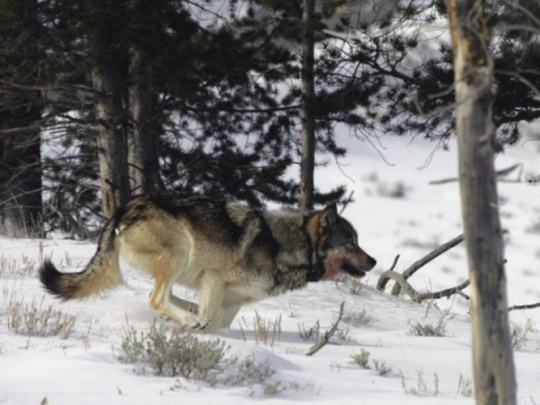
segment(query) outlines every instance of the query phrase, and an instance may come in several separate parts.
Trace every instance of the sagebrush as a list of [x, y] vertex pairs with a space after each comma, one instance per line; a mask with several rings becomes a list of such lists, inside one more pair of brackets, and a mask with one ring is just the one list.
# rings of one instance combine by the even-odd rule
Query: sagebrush
[[230, 348], [219, 338], [209, 338], [196, 335], [182, 327], [162, 321], [154, 320], [150, 325], [148, 332], [136, 331], [134, 327], [128, 324], [122, 328], [122, 341], [120, 346], [122, 353], [119, 357], [120, 361], [135, 365], [135, 372], [145, 374], [150, 370], [154, 375], [170, 377], [182, 377], [186, 379], [202, 381], [214, 386], [221, 384], [229, 386], [250, 386], [263, 383], [275, 373], [268, 360], [258, 362], [254, 355], [243, 357], [235, 356], [225, 357]]

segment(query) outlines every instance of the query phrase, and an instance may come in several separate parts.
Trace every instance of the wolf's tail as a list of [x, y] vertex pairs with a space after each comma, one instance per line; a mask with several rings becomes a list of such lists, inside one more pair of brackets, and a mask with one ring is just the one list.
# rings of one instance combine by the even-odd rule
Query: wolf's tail
[[45, 260], [42, 264], [39, 270], [39, 279], [46, 290], [50, 293], [64, 300], [76, 298], [84, 298], [96, 294], [102, 290], [111, 289], [122, 284], [123, 281], [119, 266], [119, 256], [118, 251], [115, 245], [116, 233], [116, 228], [123, 213], [120, 209], [107, 223], [101, 235], [96, 252], [83, 271], [76, 273], [63, 273], [58, 270], [50, 260]]

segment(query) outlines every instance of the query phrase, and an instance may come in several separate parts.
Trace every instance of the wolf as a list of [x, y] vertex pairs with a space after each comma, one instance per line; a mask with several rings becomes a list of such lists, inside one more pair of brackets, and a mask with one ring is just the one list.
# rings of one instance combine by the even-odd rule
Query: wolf
[[[39, 270], [40, 281], [47, 291], [64, 300], [85, 298], [104, 290], [116, 287], [123, 283], [119, 261], [120, 257], [131, 266], [149, 274], [155, 281], [149, 300], [149, 306], [189, 329], [210, 332], [229, 327], [243, 305], [303, 287], [308, 283], [328, 279], [342, 272], [355, 277], [363, 277], [377, 262], [359, 247], [357, 233], [349, 222], [339, 215], [335, 203], [307, 215], [294, 211], [262, 211], [241, 203], [215, 199], [200, 195], [137, 196], [121, 208], [108, 220], [101, 234], [96, 252], [82, 271], [75, 273], [60, 272], [48, 258], [44, 261]], [[172, 287], [176, 283], [195, 290], [198, 296], [198, 305], [173, 295]]]

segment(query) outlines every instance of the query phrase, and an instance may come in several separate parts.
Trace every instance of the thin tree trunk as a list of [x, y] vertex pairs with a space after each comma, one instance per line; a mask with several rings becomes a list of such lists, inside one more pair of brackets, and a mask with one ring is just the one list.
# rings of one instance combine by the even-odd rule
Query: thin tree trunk
[[130, 73], [133, 83], [129, 89], [129, 104], [131, 116], [130, 129], [128, 133], [128, 159], [131, 190], [133, 194], [147, 194], [155, 192], [160, 189], [159, 167], [156, 143], [158, 134], [154, 133], [154, 128], [152, 120], [152, 103], [153, 99], [150, 79], [144, 76], [144, 63], [141, 52], [133, 47], [130, 51], [131, 60]]
[[110, 27], [100, 23], [99, 16], [107, 13], [111, 3], [103, 0], [89, 0], [88, 5], [94, 13], [94, 25], [90, 36], [93, 58], [92, 79], [93, 87], [97, 94], [95, 102], [96, 117], [98, 121], [97, 138], [103, 213], [108, 218], [129, 199], [129, 181], [127, 157], [126, 121], [122, 101], [122, 86], [121, 47], [114, 44], [113, 32]]
[[314, 203], [314, 176], [315, 154], [315, 134], [314, 101], [315, 94], [314, 77], [314, 35], [312, 27], [314, 16], [314, 0], [303, 0], [303, 23], [304, 31], [302, 49], [303, 49], [302, 64], [302, 142], [300, 209], [305, 212], [312, 211]]
[[502, 232], [499, 219], [497, 186], [492, 143], [494, 128], [492, 117], [493, 91], [494, 86], [492, 60], [489, 49], [490, 37], [483, 9], [485, 2], [478, 0], [448, 0], [454, 57], [456, 98], [456, 129], [459, 151], [459, 176], [465, 241], [467, 252], [472, 294], [472, 324], [473, 366], [476, 403], [488, 405], [511, 405], [516, 403], [516, 383], [508, 320]]

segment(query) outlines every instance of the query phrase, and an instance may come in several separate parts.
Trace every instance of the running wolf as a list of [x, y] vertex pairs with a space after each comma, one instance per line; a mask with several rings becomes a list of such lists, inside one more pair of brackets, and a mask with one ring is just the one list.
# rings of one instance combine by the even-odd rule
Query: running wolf
[[[104, 228], [95, 254], [81, 273], [61, 273], [50, 260], [45, 260], [39, 270], [39, 277], [46, 290], [64, 300], [87, 297], [122, 284], [119, 262], [120, 255], [130, 266], [150, 274], [156, 282], [150, 296], [150, 306], [181, 324], [196, 330], [214, 331], [219, 328], [229, 327], [242, 305], [303, 287], [308, 283], [330, 278], [341, 272], [360, 278], [377, 263], [358, 246], [357, 235], [351, 224], [339, 215], [335, 203], [308, 215], [292, 211], [260, 211], [237, 202], [221, 201], [202, 196], [162, 196], [158, 197], [136, 197], [117, 211]], [[198, 292], [198, 305], [179, 298], [171, 293], [175, 282]]]

